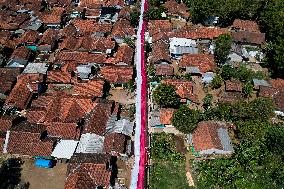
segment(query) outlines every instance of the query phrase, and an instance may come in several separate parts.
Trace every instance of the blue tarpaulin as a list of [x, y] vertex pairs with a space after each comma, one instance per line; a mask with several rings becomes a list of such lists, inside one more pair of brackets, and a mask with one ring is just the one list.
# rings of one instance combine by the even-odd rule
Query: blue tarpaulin
[[49, 168], [53, 167], [52, 166], [52, 160], [42, 159], [36, 159], [34, 164], [35, 164], [36, 167]]

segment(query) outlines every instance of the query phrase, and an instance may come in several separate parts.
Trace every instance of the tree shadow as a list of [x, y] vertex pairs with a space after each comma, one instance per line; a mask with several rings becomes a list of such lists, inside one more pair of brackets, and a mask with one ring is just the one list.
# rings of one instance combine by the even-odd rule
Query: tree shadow
[[19, 158], [11, 158], [3, 162], [0, 168], [0, 188], [3, 189], [28, 189], [29, 187], [29, 183], [27, 183], [21, 182], [21, 170], [22, 170], [21, 166], [23, 163], [23, 161]]

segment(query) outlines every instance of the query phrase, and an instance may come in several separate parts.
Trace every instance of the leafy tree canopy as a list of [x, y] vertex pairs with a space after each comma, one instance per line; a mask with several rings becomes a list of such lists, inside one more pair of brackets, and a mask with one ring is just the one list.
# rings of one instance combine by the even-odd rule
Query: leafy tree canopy
[[160, 84], [153, 92], [153, 98], [155, 102], [159, 105], [163, 107], [173, 107], [177, 105], [179, 100], [179, 96], [176, 94], [175, 89], [172, 85], [162, 84]]
[[172, 124], [180, 131], [184, 133], [191, 133], [196, 128], [197, 124], [201, 119], [201, 115], [199, 111], [193, 110], [188, 108], [187, 106], [183, 105], [174, 113], [172, 120]]
[[226, 62], [229, 54], [230, 52], [231, 47], [232, 43], [232, 39], [230, 35], [226, 34], [222, 34], [224, 35], [220, 35], [215, 41], [216, 49], [215, 47], [214, 54], [219, 64], [222, 64]]

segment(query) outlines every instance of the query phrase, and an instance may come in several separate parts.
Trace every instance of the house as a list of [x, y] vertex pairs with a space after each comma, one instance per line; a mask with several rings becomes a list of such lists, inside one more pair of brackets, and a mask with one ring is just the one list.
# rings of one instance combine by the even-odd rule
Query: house
[[188, 54], [186, 53], [193, 54], [198, 54], [198, 49], [196, 41], [191, 39], [183, 38], [179, 38], [173, 37], [175, 38], [170, 38], [170, 53], [173, 58], [179, 58], [184, 54]]
[[89, 63], [94, 63], [101, 64], [105, 63], [106, 59], [106, 55], [103, 53], [97, 54], [93, 54], [86, 52], [76, 52], [78, 51], [71, 52], [61, 51], [63, 52], [59, 52], [56, 56], [56, 61], [61, 62], [71, 61], [75, 61], [78, 63], [84, 64]]
[[52, 11], [48, 11], [42, 12], [39, 18], [45, 26], [51, 29], [59, 29], [63, 23], [63, 14], [65, 11], [66, 10], [62, 7], [54, 7], [50, 10]]
[[39, 85], [43, 80], [42, 76], [39, 74], [23, 74], [18, 77], [16, 85], [14, 87], [7, 98], [6, 99], [4, 105], [6, 107], [15, 107], [21, 109], [26, 109], [29, 104], [33, 95], [33, 93], [37, 93], [39, 89]]
[[69, 160], [75, 152], [76, 149], [78, 144], [78, 141], [74, 140], [59, 140], [56, 145], [52, 152], [51, 156], [56, 158], [59, 159], [64, 159]]
[[114, 107], [115, 105], [113, 101], [103, 100], [99, 100], [93, 110], [88, 113], [85, 118], [83, 134], [90, 133], [95, 134], [100, 136], [104, 136], [107, 131], [107, 129], [106, 131], [108, 121], [110, 117], [114, 112]]
[[232, 36], [233, 40], [236, 44], [245, 45], [255, 46], [258, 47], [265, 43], [265, 33], [252, 32], [244, 31], [239, 31], [237, 32], [232, 32]]
[[178, 3], [174, 0], [168, 0], [170, 1], [166, 1], [163, 6], [167, 9], [167, 15], [171, 18], [181, 20], [187, 21], [185, 20], [189, 19], [190, 15], [188, 8], [184, 3]]
[[119, 19], [113, 26], [113, 27], [111, 35], [118, 44], [119, 44], [123, 43], [125, 38], [129, 38], [133, 39], [135, 35], [135, 31], [133, 27], [130, 25], [130, 21], [123, 19]]
[[63, 139], [79, 139], [82, 127], [82, 118], [93, 109], [94, 105], [91, 99], [79, 96], [69, 95], [61, 91], [58, 92], [46, 93], [38, 97], [38, 99], [32, 101], [31, 106], [27, 113], [27, 119], [32, 123], [40, 123], [45, 125], [49, 135], [59, 137]]
[[95, 36], [98, 36], [103, 37], [111, 33], [112, 28], [112, 24], [106, 23], [101, 23], [97, 22], [94, 20], [89, 20], [75, 19], [70, 22], [76, 27], [77, 31], [83, 34], [91, 34]]
[[219, 103], [232, 104], [234, 104], [240, 101], [240, 99], [244, 98], [243, 97], [242, 93], [238, 92], [224, 92], [219, 95], [219, 100], [218, 98]]
[[176, 90], [176, 94], [181, 98], [181, 102], [185, 102], [188, 103], [192, 102], [196, 102], [196, 96], [193, 92], [193, 85], [191, 81], [184, 80], [180, 79], [165, 79], [160, 82], [162, 83], [174, 86]]
[[225, 81], [225, 91], [232, 92], [242, 92], [242, 86], [241, 82], [235, 81]]
[[82, 64], [77, 66], [76, 69], [77, 77], [81, 79], [82, 80], [89, 80], [92, 76], [93, 74], [93, 76], [97, 74], [96, 71], [98, 67], [96, 64], [92, 64], [88, 63], [90, 64]]
[[73, 189], [78, 188], [82, 189], [99, 188], [109, 188], [111, 181], [112, 176], [111, 165], [112, 167], [110, 156], [105, 154], [89, 154], [75, 153], [71, 158], [67, 168], [66, 178], [65, 185], [64, 189]]
[[173, 76], [174, 74], [174, 69], [172, 65], [166, 65], [160, 64], [162, 65], [156, 65], [156, 76]]
[[256, 32], [260, 32], [260, 29], [258, 25], [255, 21], [247, 20], [235, 19], [232, 26], [231, 25], [232, 30], [237, 31], [241, 31]]
[[126, 83], [133, 79], [133, 67], [131, 66], [105, 66], [100, 69], [100, 75], [110, 83], [113, 85], [118, 86], [122, 86]]
[[87, 7], [84, 15], [87, 19], [99, 19], [101, 15], [101, 9], [97, 8], [99, 9], [89, 9]]
[[104, 93], [104, 84], [105, 84], [104, 80], [100, 79], [91, 79], [93, 80], [84, 81], [75, 83], [73, 91], [74, 90], [73, 94], [76, 95], [92, 98], [97, 97], [102, 97]]
[[4, 95], [8, 95], [9, 93], [12, 89], [17, 80], [17, 76], [20, 75], [22, 69], [20, 68], [0, 68], [0, 94]]
[[175, 110], [176, 109], [168, 108], [163, 108], [161, 109], [160, 110], [160, 123], [166, 126], [171, 126], [172, 120]]
[[214, 71], [216, 67], [216, 64], [214, 60], [214, 56], [209, 54], [186, 54], [184, 55], [183, 55], [179, 62], [179, 67], [186, 70], [186, 67], [195, 67], [199, 69], [201, 73], [209, 72], [210, 71]]
[[148, 24], [148, 27], [149, 35], [152, 37], [156, 34], [163, 32], [168, 32], [172, 31], [172, 25], [170, 21], [168, 20], [150, 20]]
[[93, 9], [97, 9], [101, 8], [101, 7], [103, 3], [103, 1], [99, 0], [80, 0], [80, 2], [78, 4], [79, 7]]
[[224, 154], [222, 155], [232, 154], [234, 151], [228, 132], [228, 128], [229, 126], [225, 123], [221, 122], [207, 121], [203, 121], [199, 123], [198, 123], [197, 127], [194, 132], [193, 132], [189, 138], [190, 144], [192, 145], [194, 152], [198, 153], [200, 155], [207, 155]]
[[115, 64], [118, 65], [131, 66], [133, 64], [134, 50], [126, 44], [122, 44], [118, 49], [116, 54], [115, 57]]
[[59, 31], [54, 29], [47, 29], [43, 34], [38, 44], [37, 49], [42, 52], [48, 53], [54, 50], [56, 46], [57, 41], [59, 37]]
[[171, 63], [171, 59], [169, 49], [169, 44], [166, 42], [161, 40], [161, 41], [156, 42], [152, 44], [152, 51], [148, 59], [149, 59], [149, 63], [153, 65], [154, 64], [169, 64]]
[[19, 40], [19, 42], [26, 45], [29, 49], [33, 50], [33, 47], [36, 47], [36, 45], [40, 37], [38, 32], [33, 30], [28, 30], [30, 31], [27, 31], [23, 34]]
[[32, 124], [28, 122], [21, 122], [10, 129], [10, 134], [8, 144], [8, 153], [15, 154], [33, 156], [50, 156], [54, 147], [56, 143], [56, 139], [55, 138], [47, 137], [46, 134], [46, 127], [42, 125], [38, 124]]
[[103, 147], [103, 151], [106, 153], [110, 154], [114, 156], [121, 154], [124, 154], [126, 150], [126, 136], [124, 134], [116, 133], [109, 133], [105, 135], [105, 137]]
[[31, 50], [26, 47], [22, 46], [20, 47], [15, 49], [10, 58], [8, 62], [7, 61], [7, 66], [5, 67], [18, 67], [22, 68], [25, 67], [29, 60], [31, 56]]

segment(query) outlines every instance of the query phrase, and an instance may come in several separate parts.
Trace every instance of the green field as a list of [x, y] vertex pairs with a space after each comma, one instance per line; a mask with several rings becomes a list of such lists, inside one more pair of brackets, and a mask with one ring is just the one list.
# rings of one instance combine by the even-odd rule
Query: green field
[[150, 168], [150, 189], [189, 189], [188, 183], [186, 178], [185, 167], [185, 163], [183, 162], [175, 163], [168, 161], [164, 162], [159, 162], [153, 163], [153, 164]]

